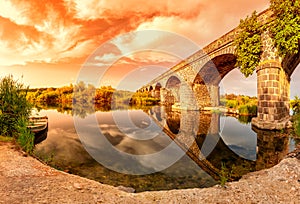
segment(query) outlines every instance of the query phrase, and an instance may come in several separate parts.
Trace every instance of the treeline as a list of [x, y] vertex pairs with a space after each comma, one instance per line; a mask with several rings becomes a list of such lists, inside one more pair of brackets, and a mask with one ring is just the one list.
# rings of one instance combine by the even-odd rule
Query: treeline
[[90, 84], [85, 84], [84, 82], [80, 82], [74, 85], [73, 84], [59, 88], [47, 88], [29, 89], [27, 96], [27, 99], [31, 102], [35, 103], [51, 105], [62, 104], [79, 104], [85, 106], [92, 104], [109, 106], [119, 104], [142, 105], [152, 105], [157, 104], [159, 100], [151, 97], [150, 93], [145, 92], [143, 93], [126, 91], [122, 90], [117, 90], [109, 86], [105, 86], [98, 88]]
[[256, 116], [257, 114], [257, 106], [258, 102], [257, 97], [254, 97], [242, 95], [229, 94], [225, 94], [220, 97], [220, 104], [228, 108], [238, 110], [239, 115], [245, 115]]

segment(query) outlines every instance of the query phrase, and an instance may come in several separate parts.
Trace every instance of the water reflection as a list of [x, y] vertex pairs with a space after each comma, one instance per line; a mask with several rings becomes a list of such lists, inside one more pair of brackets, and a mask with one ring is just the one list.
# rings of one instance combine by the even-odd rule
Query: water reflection
[[257, 129], [253, 128], [257, 133], [257, 139], [258, 147], [256, 165], [256, 170], [260, 170], [265, 168], [269, 168], [275, 165], [281, 161], [287, 154], [290, 150], [289, 145], [289, 139], [288, 134], [280, 131], [265, 131]]
[[[178, 111], [172, 111], [171, 108], [167, 108], [166, 110], [165, 108], [167, 119], [166, 117], [167, 128], [174, 134], [178, 134], [180, 129], [180, 112]], [[161, 120], [159, 121], [157, 122], [159, 122], [163, 121]]]
[[[122, 174], [112, 171], [104, 167], [97, 162], [86, 152], [81, 143], [75, 130], [72, 116], [60, 113], [55, 110], [43, 110], [44, 114], [47, 114], [49, 119], [49, 127], [48, 138], [40, 144], [36, 145], [36, 154], [41, 158], [60, 169], [105, 183], [116, 186], [121, 185], [134, 187], [137, 191], [179, 188], [208, 187], [216, 183], [207, 173], [202, 170], [191, 160], [187, 156], [183, 156], [180, 160], [170, 167], [160, 172], [154, 174], [137, 176]], [[97, 112], [97, 119], [102, 122], [99, 123], [106, 136], [114, 144], [116, 148], [136, 154], [144, 154], [160, 150], [163, 145], [166, 146], [171, 142], [171, 138], [163, 137], [154, 138], [144, 145], [145, 140], [138, 144], [131, 141], [133, 138], [126, 138], [120, 129], [118, 129], [114, 123], [112, 112]], [[132, 123], [140, 125], [146, 129], [151, 126], [144, 126], [144, 111], [131, 111], [137, 115], [141, 115], [141, 123], [135, 118]], [[147, 168], [153, 166], [154, 161], [137, 161], [136, 168], [142, 164]], [[112, 162], [112, 165], [118, 166], [119, 164], [111, 160], [110, 154], [104, 151], [104, 157]], [[122, 116], [122, 111], [116, 111], [118, 117]]]
[[[251, 129], [250, 119], [246, 117], [240, 117], [237, 119], [233, 117], [229, 117], [214, 113], [210, 114], [206, 114], [193, 111], [187, 111], [175, 112], [166, 108], [165, 114], [167, 115], [160, 122], [156, 121], [166, 128], [171, 130], [168, 134], [171, 138], [175, 138], [179, 140], [179, 145], [194, 162], [214, 178], [218, 177], [223, 166], [226, 166], [232, 177], [231, 179], [236, 179], [249, 172], [271, 167], [279, 162], [289, 152], [289, 135], [283, 134], [279, 132], [256, 130]], [[192, 140], [198, 125], [195, 144], [191, 145], [190, 138]], [[154, 116], [155, 111], [149, 113]], [[171, 118], [172, 123], [168, 122]]]
[[[250, 124], [246, 123], [240, 124], [236, 118], [223, 116], [218, 114], [205, 114], [195, 111], [176, 111], [163, 107], [154, 107], [141, 110], [133, 110], [98, 111], [95, 115], [97, 123], [96, 127], [91, 127], [92, 116], [87, 114], [79, 114], [79, 120], [83, 115], [86, 120], [86, 127], [84, 131], [84, 147], [88, 146], [91, 152], [87, 153], [82, 144], [75, 130], [73, 118], [69, 112], [60, 113], [56, 110], [41, 110], [49, 117], [49, 125], [48, 138], [36, 147], [36, 154], [45, 160], [49, 159], [49, 155], [52, 155], [49, 162], [59, 168], [85, 177], [116, 186], [121, 185], [134, 187], [137, 191], [179, 188], [207, 187], [215, 184], [224, 164], [232, 174], [233, 180], [248, 172], [271, 167], [280, 161], [289, 150], [289, 136], [267, 131], [252, 130]], [[117, 173], [99, 164], [96, 160], [106, 161], [113, 168], [124, 168], [125, 173], [131, 169], [142, 172], [159, 169], [171, 161], [173, 154], [183, 154], [187, 154], [168, 168], [157, 173], [137, 176]], [[175, 141], [176, 146], [172, 150], [155, 159], [150, 159], [145, 156], [161, 152]], [[134, 163], [125, 159], [119, 154], [113, 156], [115, 151], [138, 156]], [[114, 146], [112, 150], [108, 150], [104, 143]], [[103, 138], [98, 136], [99, 130], [103, 134]]]
[[48, 130], [48, 126], [47, 128], [39, 132], [34, 134], [34, 143], [35, 145], [42, 142], [43, 141], [47, 138]]

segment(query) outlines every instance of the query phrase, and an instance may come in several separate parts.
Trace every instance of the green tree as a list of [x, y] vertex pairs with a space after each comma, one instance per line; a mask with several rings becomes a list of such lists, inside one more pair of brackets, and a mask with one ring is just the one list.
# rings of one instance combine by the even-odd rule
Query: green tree
[[291, 100], [290, 102], [290, 106], [293, 111], [293, 113], [294, 115], [299, 114], [300, 114], [300, 98], [297, 96], [295, 96], [294, 100]]
[[274, 38], [274, 43], [278, 50], [279, 54], [283, 57], [288, 54], [297, 54], [299, 49], [300, 33], [300, 0], [270, 0], [270, 7], [273, 12], [274, 18], [270, 25], [270, 29], [273, 40]]

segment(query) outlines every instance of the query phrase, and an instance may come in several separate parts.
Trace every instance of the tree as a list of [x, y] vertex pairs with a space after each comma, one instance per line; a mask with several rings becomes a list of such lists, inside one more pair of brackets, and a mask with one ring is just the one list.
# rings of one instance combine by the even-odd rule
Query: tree
[[294, 116], [295, 114], [299, 114], [300, 112], [300, 98], [297, 96], [295, 96], [294, 100], [291, 100], [290, 102], [290, 106], [293, 111]]

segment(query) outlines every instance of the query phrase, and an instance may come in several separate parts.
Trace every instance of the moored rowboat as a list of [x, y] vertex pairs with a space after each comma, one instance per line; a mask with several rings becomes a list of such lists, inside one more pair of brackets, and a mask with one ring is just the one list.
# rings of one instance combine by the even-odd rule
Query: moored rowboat
[[29, 119], [29, 125], [27, 126], [33, 133], [37, 134], [47, 129], [48, 125], [48, 117], [46, 116], [30, 116]]

